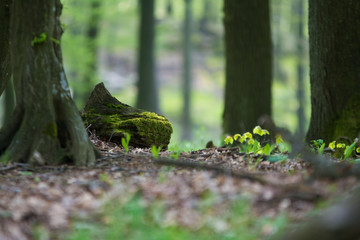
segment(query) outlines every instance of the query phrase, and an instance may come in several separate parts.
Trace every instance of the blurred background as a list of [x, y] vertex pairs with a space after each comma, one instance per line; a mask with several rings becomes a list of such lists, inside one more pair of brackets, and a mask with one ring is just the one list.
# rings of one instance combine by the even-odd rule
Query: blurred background
[[[62, 45], [65, 69], [74, 99], [79, 109], [83, 108], [87, 98], [96, 83], [103, 82], [108, 89], [119, 101], [133, 106], [137, 105], [139, 82], [138, 68], [141, 14], [151, 11], [154, 17], [154, 22], [145, 23], [152, 26], [154, 31], [154, 43], [149, 45], [154, 55], [154, 70], [153, 74], [158, 105], [156, 111], [169, 119], [173, 125], [174, 131], [170, 145], [195, 146], [204, 148], [207, 141], [213, 140], [216, 145], [222, 144], [222, 117], [224, 106], [224, 88], [225, 84], [223, 31], [223, 0], [155, 0], [153, 12], [150, 7], [140, 11], [140, 1], [132, 0], [62, 0], [63, 8], [62, 21], [64, 30]], [[273, 63], [272, 104], [273, 118], [278, 126], [287, 128], [294, 134], [298, 129], [301, 121], [307, 130], [310, 114], [310, 92], [308, 66], [307, 0], [271, 0], [271, 20], [273, 48]], [[184, 94], [184, 81], [190, 83], [190, 96]], [[188, 117], [184, 116], [184, 104], [187, 100], [189, 108]], [[304, 113], [303, 120], [299, 120], [299, 106]], [[3, 95], [0, 100], [3, 107], [7, 104]], [[3, 122], [4, 111], [0, 111], [0, 121]], [[184, 129], [184, 120], [190, 129]]]

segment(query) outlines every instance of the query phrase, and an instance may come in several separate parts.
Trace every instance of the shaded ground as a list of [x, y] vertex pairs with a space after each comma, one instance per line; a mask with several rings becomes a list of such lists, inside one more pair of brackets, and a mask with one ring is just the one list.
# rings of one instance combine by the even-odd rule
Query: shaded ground
[[[221, 217], [227, 215], [232, 202], [242, 197], [251, 200], [254, 215], [273, 217], [284, 213], [290, 220], [301, 221], [308, 213], [326, 200], [345, 192], [355, 186], [357, 179], [350, 177], [334, 181], [309, 179], [309, 167], [299, 159], [295, 160], [290, 159], [274, 163], [263, 161], [250, 160], [233, 148], [211, 148], [188, 153], [181, 153], [176, 161], [183, 166], [165, 166], [168, 160], [174, 160], [171, 152], [161, 152], [159, 158], [160, 163], [155, 161], [149, 149], [132, 149], [126, 154], [119, 146], [93, 139], [94, 143], [103, 151], [104, 157], [98, 160], [96, 166], [90, 168], [67, 166], [43, 166], [35, 167], [23, 164], [8, 165], [0, 167], [0, 239], [32, 239], [34, 228], [55, 233], [51, 239], [62, 238], [55, 234], [71, 228], [74, 218], [96, 218], [96, 214], [101, 212], [104, 205], [110, 201], [120, 204], [127, 201], [137, 193], [143, 195], [145, 207], [157, 201], [165, 206], [158, 224], [162, 226], [182, 226], [195, 230], [205, 225], [219, 232], [227, 230], [227, 222]], [[274, 229], [269, 226], [263, 228], [261, 235], [265, 236], [272, 233]], [[201, 168], [208, 165], [215, 166], [214, 170], [193, 169], [194, 165]]]

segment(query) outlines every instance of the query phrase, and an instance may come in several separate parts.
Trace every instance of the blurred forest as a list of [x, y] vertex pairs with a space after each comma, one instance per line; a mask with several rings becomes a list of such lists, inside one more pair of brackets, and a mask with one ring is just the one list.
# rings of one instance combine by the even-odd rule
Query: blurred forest
[[[223, 1], [215, 0], [155, 0], [154, 5], [154, 40], [153, 49], [154, 61], [154, 80], [157, 85], [158, 111], [172, 122], [174, 129], [172, 143], [178, 144], [185, 138], [202, 147], [210, 140], [214, 140], [215, 144], [220, 144], [222, 132], [222, 117], [224, 106], [224, 87], [225, 83], [224, 58]], [[138, 68], [140, 21], [139, 1], [131, 0], [63, 0], [63, 7], [62, 21], [64, 30], [62, 45], [65, 68], [74, 98], [79, 109], [83, 107], [90, 92], [96, 83], [103, 82], [115, 97], [121, 102], [135, 106], [138, 98]], [[308, 125], [310, 114], [310, 95], [308, 57], [307, 2], [300, 0], [287, 1], [283, 0], [271, 0], [271, 18], [273, 54], [272, 112], [276, 124], [293, 132], [299, 131], [304, 133]], [[184, 134], [183, 126], [191, 126], [189, 135]], [[190, 95], [183, 94], [186, 87], [192, 90]], [[1, 123], [5, 113], [1, 112], [0, 117]], [[4, 95], [0, 101], [4, 102]]]

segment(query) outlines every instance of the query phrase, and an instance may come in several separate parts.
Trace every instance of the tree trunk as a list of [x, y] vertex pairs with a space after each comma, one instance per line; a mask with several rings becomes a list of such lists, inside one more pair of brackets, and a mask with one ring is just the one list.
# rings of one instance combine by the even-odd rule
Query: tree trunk
[[10, 7], [9, 9], [10, 1], [11, 0], [2, 0], [0, 3], [0, 58], [0, 96], [5, 89], [7, 83], [10, 79], [11, 76], [10, 71], [10, 63], [9, 40], [9, 35], [10, 19], [9, 15]]
[[16, 162], [29, 162], [34, 161], [38, 163], [50, 164], [71, 163], [79, 165], [86, 165], [93, 164], [95, 160], [95, 149], [89, 139], [80, 116], [71, 98], [62, 63], [62, 58], [60, 44], [60, 39], [62, 32], [60, 24], [60, 17], [62, 6], [59, 0], [19, 0], [13, 2], [10, 7], [10, 51], [12, 71], [16, 96], [16, 107], [12, 119], [0, 132], [0, 154], [2, 154], [2, 160]]
[[98, 55], [98, 47], [97, 42], [101, 12], [101, 0], [91, 0], [89, 3], [89, 13], [90, 11], [89, 17], [87, 21], [87, 30], [86, 35], [87, 37], [86, 42], [87, 46], [88, 58], [83, 60], [86, 62], [86, 70], [82, 78], [81, 85], [75, 91], [74, 98], [77, 104], [84, 106], [86, 102], [89, 97], [95, 83], [98, 82], [98, 71], [97, 67]]
[[182, 122], [182, 130], [183, 128], [182, 137], [183, 140], [191, 140], [191, 128], [192, 128], [190, 107], [191, 101], [191, 84], [192, 80], [191, 45], [191, 32], [192, 34], [191, 27], [192, 16], [191, 9], [191, 0], [185, 0], [185, 16], [183, 30], [183, 77], [183, 95], [184, 103], [182, 117], [183, 117]]
[[3, 115], [4, 113], [3, 125], [4, 125], [9, 121], [11, 121], [11, 117], [15, 107], [15, 97], [13, 81], [10, 79], [7, 83], [4, 94], [4, 108]]
[[154, 71], [155, 70], [154, 47], [154, 40], [155, 34], [154, 29], [155, 21], [154, 14], [154, 10], [155, 0], [140, 0], [140, 23], [139, 46], [138, 69], [138, 90], [137, 107], [145, 110], [158, 113], [159, 112], [158, 99], [157, 84]]
[[311, 97], [312, 111], [310, 125], [307, 136], [307, 140], [318, 139], [323, 139], [327, 142], [334, 140], [342, 136], [354, 138], [360, 133], [360, 93], [359, 89], [360, 67], [360, 33], [359, 29], [360, 23], [360, 1], [324, 0], [313, 0], [309, 2], [309, 27], [310, 49], [310, 69]]
[[295, 16], [297, 16], [297, 24], [298, 30], [297, 58], [298, 56], [297, 63], [297, 97], [299, 105], [297, 110], [298, 122], [298, 133], [302, 140], [305, 136], [305, 121], [306, 123], [305, 114], [305, 91], [304, 89], [305, 71], [304, 63], [305, 59], [305, 53], [304, 46], [305, 42], [304, 31], [304, 26], [303, 22], [304, 16], [304, 0], [297, 0], [295, 3]]
[[270, 26], [269, 5], [269, 0], [225, 0], [224, 11], [225, 40], [226, 66], [225, 107], [223, 118], [223, 129], [225, 133], [233, 134], [251, 130], [257, 123], [258, 118], [263, 115], [271, 115], [271, 79], [272, 75]]

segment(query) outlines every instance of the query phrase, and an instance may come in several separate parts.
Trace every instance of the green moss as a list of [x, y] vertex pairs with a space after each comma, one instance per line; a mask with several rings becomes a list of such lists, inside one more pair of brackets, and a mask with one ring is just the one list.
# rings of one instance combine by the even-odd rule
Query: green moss
[[360, 113], [359, 109], [360, 103], [360, 98], [355, 97], [350, 100], [349, 101], [346, 107], [345, 107], [338, 120], [335, 122], [334, 135], [333, 139], [336, 139], [340, 137], [349, 137], [350, 139], [354, 139], [358, 134], [360, 131]]
[[53, 138], [57, 138], [58, 134], [57, 136], [58, 131], [57, 124], [53, 122], [54, 123], [49, 123], [45, 125], [42, 131], [42, 133], [47, 135]]
[[144, 113], [140, 113], [139, 115], [149, 118], [151, 118], [159, 120], [166, 120], [166, 118], [162, 116], [155, 114], [157, 113], [147, 112], [142, 112]]
[[121, 103], [117, 104], [111, 103], [106, 103], [108, 104], [94, 105], [95, 109], [90, 108], [81, 114], [86, 126], [90, 126], [90, 129], [96, 129], [96, 134], [104, 139], [111, 139], [113, 142], [121, 144], [121, 140], [127, 132], [132, 136], [130, 142], [131, 146], [150, 147], [153, 145], [166, 147], [168, 145], [173, 131], [171, 123], [164, 117], [151, 112], [147, 112]]
[[117, 104], [119, 105], [109, 103], [105, 105], [109, 108], [120, 109], [122, 109], [126, 107], [120, 104]]

